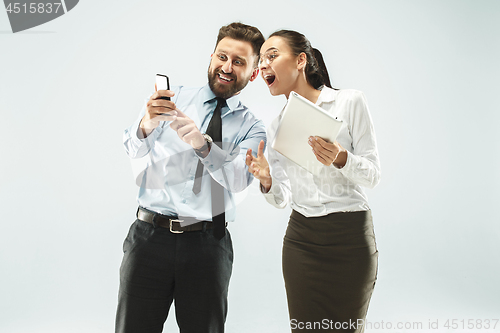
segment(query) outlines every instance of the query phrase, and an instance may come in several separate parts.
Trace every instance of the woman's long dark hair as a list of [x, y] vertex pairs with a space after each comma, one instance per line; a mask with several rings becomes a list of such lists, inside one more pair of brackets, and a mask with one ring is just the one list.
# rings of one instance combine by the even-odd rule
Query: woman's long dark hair
[[306, 54], [307, 62], [305, 69], [306, 78], [309, 84], [310, 84], [316, 89], [324, 85], [332, 89], [327, 69], [320, 51], [312, 47], [308, 39], [303, 34], [290, 30], [280, 30], [271, 34], [270, 37], [277, 36], [285, 39], [295, 55], [297, 56], [303, 52]]

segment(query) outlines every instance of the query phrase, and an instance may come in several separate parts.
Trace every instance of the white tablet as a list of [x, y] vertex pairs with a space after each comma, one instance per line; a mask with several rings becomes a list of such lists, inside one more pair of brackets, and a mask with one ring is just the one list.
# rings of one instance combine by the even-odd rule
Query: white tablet
[[320, 170], [324, 165], [317, 160], [308, 142], [309, 136], [318, 136], [331, 142], [335, 141], [342, 125], [342, 121], [337, 119], [318, 106], [296, 93], [292, 91], [284, 110], [272, 147], [274, 149], [314, 175], [319, 175]]

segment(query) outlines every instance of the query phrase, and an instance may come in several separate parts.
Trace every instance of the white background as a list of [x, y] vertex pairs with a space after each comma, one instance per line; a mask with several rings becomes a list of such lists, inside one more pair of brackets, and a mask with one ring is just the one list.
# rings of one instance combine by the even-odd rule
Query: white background
[[[373, 323], [422, 322], [425, 330], [429, 322], [438, 320], [441, 332], [446, 319], [466, 320], [471, 319], [500, 319], [500, 228], [498, 214], [500, 175], [498, 127], [500, 116], [498, 103], [500, 68], [500, 2], [495, 0], [341, 1], [254, 0], [250, 1], [193, 1], [85, 0], [61, 18], [22, 33], [12, 34], [6, 12], [0, 9], [0, 208], [0, 332], [113, 332], [122, 244], [134, 216], [137, 190], [128, 158], [122, 147], [122, 131], [135, 120], [145, 98], [154, 88], [154, 73], [168, 73], [172, 84], [196, 86], [206, 84], [206, 72], [219, 27], [236, 20], [259, 27], [265, 36], [283, 27], [303, 32], [324, 55], [334, 86], [362, 90], [367, 97], [377, 133], [382, 169], [382, 183], [368, 192], [380, 255], [378, 280], [366, 320]], [[281, 247], [290, 209], [278, 210], [266, 203], [253, 183], [238, 206], [237, 221], [230, 226], [236, 258], [231, 282], [227, 332], [287, 332], [288, 316], [281, 270]], [[272, 97], [261, 78], [247, 86], [241, 98], [268, 125], [285, 103], [284, 97]], [[172, 311], [164, 331], [177, 332]], [[375, 332], [405, 330], [371, 330]]]

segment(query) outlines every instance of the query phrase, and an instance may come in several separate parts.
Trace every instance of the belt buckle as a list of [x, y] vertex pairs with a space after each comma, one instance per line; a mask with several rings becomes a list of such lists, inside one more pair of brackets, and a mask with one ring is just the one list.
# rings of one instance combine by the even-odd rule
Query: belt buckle
[[183, 231], [176, 231], [172, 229], [172, 222], [182, 222], [185, 220], [175, 219], [169, 219], [170, 232], [178, 234], [183, 233], [185, 232]]

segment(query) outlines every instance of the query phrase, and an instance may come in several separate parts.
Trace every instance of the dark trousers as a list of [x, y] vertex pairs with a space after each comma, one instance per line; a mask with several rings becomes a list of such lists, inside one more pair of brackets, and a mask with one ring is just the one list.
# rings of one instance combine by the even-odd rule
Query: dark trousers
[[378, 254], [370, 211], [333, 213], [322, 217], [306, 217], [293, 210], [290, 218], [283, 245], [283, 270], [292, 332], [329, 332], [358, 333], [363, 332], [365, 319], [377, 276]]
[[120, 271], [120, 286], [115, 333], [161, 333], [172, 302], [174, 300], [176, 319], [181, 333], [223, 333], [227, 312], [227, 298], [229, 282], [232, 270], [233, 256], [232, 242], [228, 230], [220, 241], [214, 238], [211, 229], [177, 234], [172, 233], [168, 230], [136, 219], [131, 227], [123, 247], [124, 255]]

